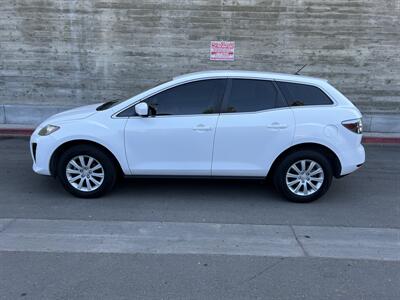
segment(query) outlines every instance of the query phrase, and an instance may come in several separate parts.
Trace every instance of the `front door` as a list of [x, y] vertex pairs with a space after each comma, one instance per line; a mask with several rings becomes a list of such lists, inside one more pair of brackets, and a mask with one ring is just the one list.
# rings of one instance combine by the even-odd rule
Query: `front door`
[[211, 167], [214, 138], [221, 100], [224, 92], [226, 79], [214, 79], [212, 80], [204, 80], [187, 83], [165, 90], [144, 100], [149, 106], [151, 113], [149, 117], [131, 116], [127, 122], [125, 130], [125, 145], [128, 162], [133, 175], [211, 175]]

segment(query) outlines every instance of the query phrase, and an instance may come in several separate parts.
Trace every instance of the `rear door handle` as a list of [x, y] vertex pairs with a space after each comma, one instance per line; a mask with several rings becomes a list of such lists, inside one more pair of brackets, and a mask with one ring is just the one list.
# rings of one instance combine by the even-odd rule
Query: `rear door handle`
[[288, 125], [286, 124], [275, 122], [274, 122], [269, 125], [267, 125], [267, 128], [272, 129], [284, 129], [288, 127]]
[[194, 131], [210, 131], [213, 129], [209, 126], [205, 126], [204, 124], [200, 124], [193, 128]]

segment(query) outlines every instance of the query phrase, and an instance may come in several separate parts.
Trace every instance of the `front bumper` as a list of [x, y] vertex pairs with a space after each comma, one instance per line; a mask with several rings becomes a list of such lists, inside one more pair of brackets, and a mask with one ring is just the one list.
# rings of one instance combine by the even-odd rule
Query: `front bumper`
[[37, 133], [38, 130], [35, 130], [30, 139], [30, 150], [33, 163], [32, 169], [35, 172], [42, 175], [51, 175], [50, 168], [50, 163], [51, 157], [54, 152], [56, 148], [55, 146], [56, 144], [54, 139], [51, 135], [47, 136], [39, 136]]

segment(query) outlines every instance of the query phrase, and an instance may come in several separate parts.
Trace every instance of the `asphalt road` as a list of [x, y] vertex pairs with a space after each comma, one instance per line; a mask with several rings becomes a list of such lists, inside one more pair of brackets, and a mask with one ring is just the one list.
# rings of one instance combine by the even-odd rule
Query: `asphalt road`
[[399, 299], [400, 265], [388, 262], [349, 260], [337, 260], [294, 258], [280, 258], [237, 256], [157, 255], [62, 254], [46, 253], [10, 253], [2, 252], [0, 256], [1, 267], [0, 272], [0, 290], [4, 299], [230, 299], [342, 299], [346, 300], [365, 299]]
[[31, 169], [28, 139], [0, 139], [0, 189], [1, 193], [0, 204], [0, 218], [29, 218], [95, 220], [158, 221], [226, 223], [241, 224], [277, 224], [400, 228], [400, 146], [366, 146], [367, 160], [365, 165], [357, 172], [338, 180], [334, 180], [330, 190], [327, 195], [315, 202], [307, 204], [298, 204], [290, 203], [280, 197], [269, 184], [259, 181], [215, 180], [127, 179], [119, 183], [110, 194], [100, 199], [88, 200], [75, 198], [63, 190], [58, 181], [50, 177], [37, 175]]
[[[31, 170], [31, 162], [27, 139], [1, 138], [0, 146], [0, 219], [43, 219], [55, 222], [59, 220], [159, 222], [276, 225], [360, 228], [400, 229], [400, 146], [366, 146], [367, 161], [364, 167], [354, 174], [333, 182], [331, 189], [325, 197], [316, 202], [308, 204], [293, 204], [282, 199], [270, 185], [259, 181], [130, 179], [120, 182], [112, 193], [101, 199], [87, 200], [74, 198], [65, 192], [56, 180], [34, 174]], [[400, 262], [369, 259], [356, 259], [313, 257], [279, 257], [244, 255], [170, 254], [72, 253], [68, 250], [58, 252], [46, 251], [31, 252], [28, 247], [26, 251], [0, 251], [0, 299], [245, 299], [400, 299]]]

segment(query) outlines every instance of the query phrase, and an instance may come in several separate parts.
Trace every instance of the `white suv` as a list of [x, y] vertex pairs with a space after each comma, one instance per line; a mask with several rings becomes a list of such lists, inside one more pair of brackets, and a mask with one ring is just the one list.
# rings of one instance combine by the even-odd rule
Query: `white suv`
[[297, 202], [307, 202], [317, 199], [328, 190], [333, 176], [340, 177], [356, 170], [365, 162], [365, 152], [361, 144], [362, 132], [361, 113], [349, 100], [325, 80], [295, 75], [240, 71], [210, 71], [183, 75], [122, 102], [111, 102], [78, 108], [52, 116], [40, 125], [31, 136], [31, 151], [33, 159], [33, 170], [40, 174], [57, 176], [67, 191], [76, 196], [90, 198], [102, 195], [113, 187], [118, 174], [129, 176], [187, 176], [272, 178], [276, 187], [287, 199]]

